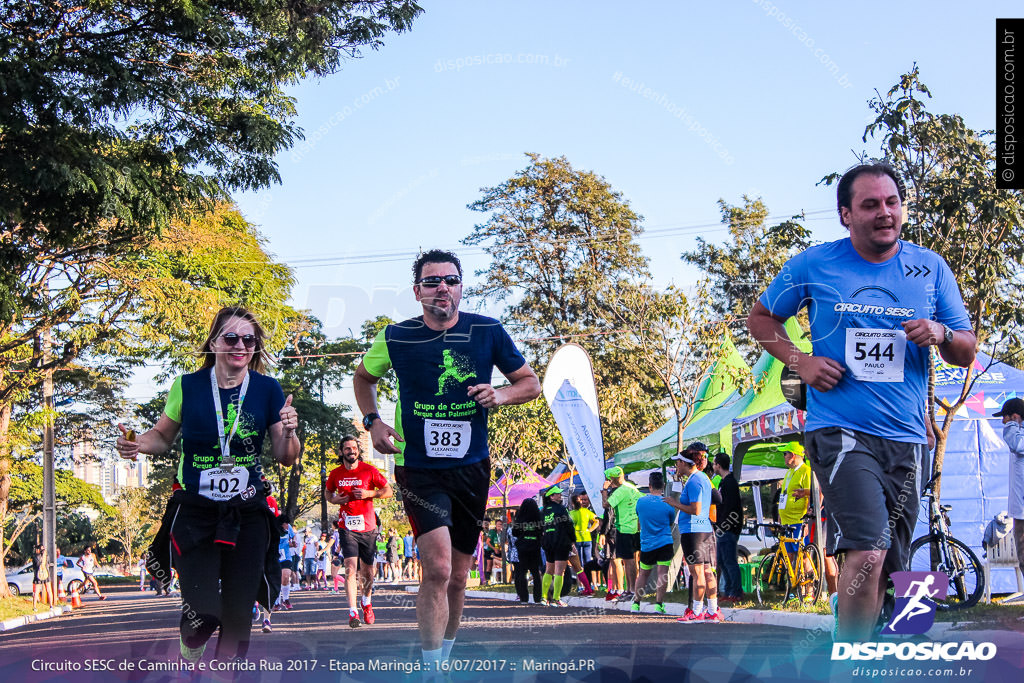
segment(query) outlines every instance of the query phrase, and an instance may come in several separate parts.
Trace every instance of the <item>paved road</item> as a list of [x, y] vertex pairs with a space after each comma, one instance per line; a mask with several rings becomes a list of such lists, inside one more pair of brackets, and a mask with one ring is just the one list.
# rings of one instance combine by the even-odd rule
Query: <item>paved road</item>
[[[787, 628], [734, 623], [678, 624], [673, 617], [579, 608], [544, 608], [485, 598], [470, 598], [452, 659], [460, 670], [451, 673], [450, 680], [564, 681], [687, 680], [683, 672], [690, 669], [692, 681], [725, 681], [864, 680], [850, 672], [855, 664], [830, 662], [831, 646], [827, 635]], [[103, 603], [88, 595], [84, 608], [67, 617], [40, 622], [0, 636], [0, 681], [171, 681], [179, 675], [159, 668], [177, 659], [178, 601], [122, 588]], [[274, 613], [274, 633], [254, 632], [249, 654], [254, 671], [239, 674], [242, 681], [418, 681], [421, 674], [404, 672], [420, 659], [414, 595], [385, 586], [375, 594], [376, 625], [350, 630], [342, 596], [318, 592], [293, 593], [294, 611]], [[998, 660], [982, 664], [969, 674], [948, 680], [1012, 680], [1002, 674], [1018, 672], [1023, 663]], [[212, 650], [205, 658], [208, 666], [213, 657]]]

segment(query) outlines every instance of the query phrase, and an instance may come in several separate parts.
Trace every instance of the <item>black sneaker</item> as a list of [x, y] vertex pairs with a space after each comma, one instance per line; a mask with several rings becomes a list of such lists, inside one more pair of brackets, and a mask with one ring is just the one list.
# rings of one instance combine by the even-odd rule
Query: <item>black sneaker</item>
[[357, 614], [350, 614], [349, 623], [350, 628], [357, 628], [361, 626], [361, 622]]

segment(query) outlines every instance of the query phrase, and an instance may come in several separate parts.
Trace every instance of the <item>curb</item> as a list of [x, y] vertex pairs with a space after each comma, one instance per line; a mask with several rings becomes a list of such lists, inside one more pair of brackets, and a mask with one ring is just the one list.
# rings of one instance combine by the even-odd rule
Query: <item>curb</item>
[[[810, 631], [818, 630], [828, 633], [830, 639], [834, 620], [832, 615], [809, 614], [747, 608], [731, 608], [721, 607], [724, 623], [739, 623], [767, 625], [800, 629]], [[588, 598], [576, 596], [562, 596], [569, 606], [630, 612], [629, 602], [607, 602], [602, 598]], [[925, 635], [933, 639], [941, 637], [954, 628], [971, 622], [936, 622]], [[468, 591], [467, 596], [472, 595], [508, 601], [518, 601], [517, 595], [511, 593], [484, 591]], [[666, 614], [674, 616], [682, 616], [687, 605], [666, 602]], [[641, 608], [641, 614], [654, 613], [652, 603], [645, 602]], [[407, 586], [406, 590], [414, 593], [418, 591], [418, 586]]]
[[72, 610], [70, 606], [62, 605], [51, 609], [45, 612], [31, 614], [13, 618], [0, 622], [0, 632], [5, 632], [19, 628], [31, 623], [59, 616]]

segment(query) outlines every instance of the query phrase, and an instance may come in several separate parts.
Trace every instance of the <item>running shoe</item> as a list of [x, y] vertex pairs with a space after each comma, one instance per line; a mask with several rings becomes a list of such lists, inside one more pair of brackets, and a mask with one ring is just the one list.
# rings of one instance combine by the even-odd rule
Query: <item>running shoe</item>
[[836, 642], [838, 638], [839, 624], [839, 598], [838, 593], [832, 593], [829, 599], [832, 612], [834, 616], [834, 622], [832, 628], [832, 637], [834, 642]]
[[609, 591], [606, 595], [605, 597], [605, 601], [613, 601], [617, 599], [618, 593], [617, 593], [613, 591]]
[[186, 645], [182, 638], [180, 641], [180, 653], [182, 658], [194, 664], [199, 662], [205, 652], [206, 642], [195, 648], [191, 648]]
[[360, 620], [357, 614], [350, 612], [349, 625], [352, 628], [357, 628], [361, 626]]
[[363, 619], [367, 625], [372, 625], [375, 621], [375, 617], [373, 609], [371, 603], [363, 606], [362, 610], [363, 612]]
[[549, 603], [550, 606], [561, 607], [569, 607], [568, 603], [563, 600], [559, 599], [557, 601], [553, 601]]
[[722, 614], [720, 608], [713, 613], [711, 612], [706, 612], [700, 617], [703, 621], [718, 622], [723, 622]]
[[641, 606], [639, 602], [635, 601], [634, 600], [631, 604], [630, 611], [634, 613], [639, 613], [641, 610]]
[[542, 599], [539, 604], [546, 607], [551, 605], [550, 604], [549, 601], [545, 599]]
[[262, 624], [262, 633], [272, 633], [272, 628], [270, 619], [264, 618]]
[[283, 604], [285, 609], [289, 610], [293, 609], [293, 605], [291, 604], [290, 599], [286, 600], [285, 600]]
[[656, 603], [654, 607], [654, 612], [661, 614], [667, 614], [666, 609], [664, 603]]
[[633, 599], [635, 594], [631, 591], [625, 591], [617, 597], [617, 601], [621, 602], [625, 602]]
[[687, 607], [682, 617], [676, 619], [677, 622], [686, 623], [699, 621], [701, 619], [693, 611], [691, 608]]

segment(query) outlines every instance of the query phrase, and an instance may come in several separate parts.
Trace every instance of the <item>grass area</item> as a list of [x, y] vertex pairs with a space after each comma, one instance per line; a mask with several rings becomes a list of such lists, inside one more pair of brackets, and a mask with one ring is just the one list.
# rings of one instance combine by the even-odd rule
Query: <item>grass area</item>
[[1024, 630], [1024, 605], [1001, 605], [996, 602], [989, 604], [981, 602], [973, 607], [965, 610], [951, 611], [936, 611], [936, 622], [952, 622], [963, 623], [965, 627], [973, 630], [979, 628], [1007, 629], [1020, 631]]
[[[1005, 605], [980, 603], [966, 610], [936, 612], [936, 622], [948, 622], [963, 623], [966, 629], [989, 628], [999, 630], [1024, 630], [1024, 605]], [[831, 611], [827, 598], [823, 593], [819, 601], [811, 605], [800, 605], [794, 601], [784, 604], [760, 605], [753, 599], [723, 606], [732, 608], [783, 611], [796, 613], [830, 615]], [[467, 589], [471, 591], [486, 591], [506, 593], [516, 593], [512, 584], [491, 584], [486, 586], [475, 586]], [[686, 591], [677, 590], [666, 594], [666, 602], [683, 604], [689, 599]], [[594, 598], [602, 598], [607, 594], [603, 589], [595, 593]]]
[[[0, 600], [0, 621], [22, 616], [33, 614], [31, 595], [27, 596], [10, 597], [10, 599]], [[42, 612], [46, 611], [50, 608], [44, 603], [39, 603], [37, 611]]]

